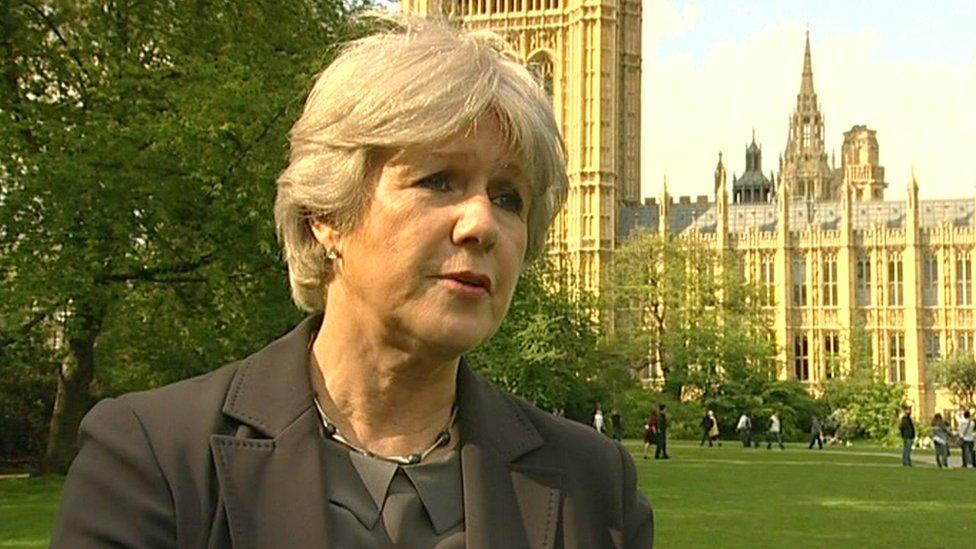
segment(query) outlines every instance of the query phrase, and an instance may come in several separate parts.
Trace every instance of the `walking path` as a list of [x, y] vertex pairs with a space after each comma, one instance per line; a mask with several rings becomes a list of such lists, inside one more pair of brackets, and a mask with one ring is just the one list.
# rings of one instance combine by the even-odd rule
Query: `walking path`
[[[823, 450], [815, 450], [806, 448], [801, 442], [800, 446], [788, 445], [786, 450], [779, 450], [775, 447], [767, 452], [781, 451], [794, 454], [809, 453], [812, 457], [818, 454], [862, 456], [889, 458], [897, 462], [891, 465], [884, 464], [884, 466], [900, 467], [901, 453], [900, 449], [889, 449], [879, 448], [875, 450], [851, 450], [846, 447], [827, 447]], [[936, 464], [933, 449], [914, 449], [912, 455], [913, 463], [920, 462], [934, 467]], [[760, 461], [754, 461], [719, 458], [714, 460], [700, 459], [682, 459], [689, 462], [698, 461], [721, 461], [729, 463], [754, 464], [774, 463], [803, 464], [804, 462], [791, 461], [785, 462], [764, 460]], [[669, 446], [686, 447], [692, 447], [699, 445], [691, 441], [669, 441]], [[824, 462], [831, 464], [843, 466], [878, 466], [882, 464], [862, 463], [856, 463]], [[731, 443], [726, 445], [731, 449], [737, 449], [748, 450], [737, 445]], [[961, 465], [957, 454], [955, 458], [956, 466]], [[768, 451], [762, 447], [750, 450], [760, 451]], [[954, 462], [950, 461], [950, 466]]]
[[26, 473], [20, 474], [0, 474], [0, 480], [10, 479], [14, 479], [29, 478], [30, 475]]

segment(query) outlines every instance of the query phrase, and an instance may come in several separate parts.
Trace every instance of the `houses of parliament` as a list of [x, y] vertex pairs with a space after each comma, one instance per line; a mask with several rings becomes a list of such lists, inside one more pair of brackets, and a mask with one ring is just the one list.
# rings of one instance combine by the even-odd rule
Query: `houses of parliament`
[[721, 153], [714, 171], [714, 195], [673, 198], [665, 185], [659, 197], [639, 200], [641, 2], [630, 0], [402, 0], [402, 10], [418, 15], [453, 18], [466, 28], [491, 29], [505, 37], [548, 90], [567, 145], [571, 193], [550, 234], [550, 253], [561, 268], [574, 272], [583, 288], [598, 293], [614, 249], [639, 227], [706, 242], [717, 251], [730, 250], [740, 257], [744, 276], [760, 285], [764, 307], [773, 319], [781, 376], [815, 384], [850, 371], [850, 338], [856, 326], [869, 338], [872, 360], [892, 382], [904, 383], [916, 411], [926, 415], [955, 408], [947, 393], [934, 382], [928, 365], [953, 353], [975, 351], [973, 249], [976, 244], [976, 199], [919, 200], [919, 182], [912, 173], [898, 176], [908, 188], [906, 201], [885, 201], [887, 182], [876, 131], [859, 124], [844, 133], [840, 161], [826, 153], [824, 115], [815, 91], [810, 44], [807, 36], [795, 108], [789, 117], [785, 148], [775, 171], [763, 172], [762, 149], [753, 138], [745, 151], [745, 171], [730, 179]]

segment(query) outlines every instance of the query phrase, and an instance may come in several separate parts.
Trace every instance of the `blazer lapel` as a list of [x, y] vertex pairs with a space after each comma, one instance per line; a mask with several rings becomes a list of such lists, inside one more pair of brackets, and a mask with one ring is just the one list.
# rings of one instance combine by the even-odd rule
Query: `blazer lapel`
[[321, 440], [320, 422], [312, 402], [312, 395], [307, 370], [307, 345], [321, 323], [321, 315], [308, 319], [288, 334], [246, 360], [239, 369], [226, 398], [223, 412], [246, 426], [238, 429], [238, 436], [211, 435], [211, 448], [233, 546], [245, 548], [272, 547], [327, 547], [327, 527], [328, 505], [325, 488], [325, 469], [328, 465]]
[[211, 446], [216, 466], [221, 496], [225, 507], [233, 546], [244, 548], [281, 547], [306, 548], [327, 546], [327, 505], [324, 477], [325, 460], [318, 439], [318, 417], [308, 412], [285, 435], [273, 440], [240, 438], [218, 435], [211, 436]]
[[554, 547], [561, 504], [562, 470], [519, 463], [518, 459], [541, 446], [544, 441], [528, 419], [511, 401], [496, 388], [474, 374], [463, 360], [458, 374], [459, 416], [461, 428], [461, 453], [467, 547], [474, 549], [503, 548], [548, 549]]
[[[212, 435], [211, 448], [233, 545], [237, 547], [328, 547], [328, 504], [325, 487], [329, 464], [323, 449], [321, 425], [313, 404], [307, 369], [308, 343], [321, 324], [320, 315], [309, 318], [292, 331], [245, 361], [237, 373], [224, 404], [223, 413], [248, 427], [239, 430], [239, 436]], [[543, 439], [523, 412], [501, 391], [471, 371], [463, 358], [458, 371], [458, 393], [466, 546], [472, 549], [549, 549], [555, 546], [560, 518], [562, 470], [531, 463], [530, 454], [543, 445]], [[240, 436], [243, 431], [255, 436]]]

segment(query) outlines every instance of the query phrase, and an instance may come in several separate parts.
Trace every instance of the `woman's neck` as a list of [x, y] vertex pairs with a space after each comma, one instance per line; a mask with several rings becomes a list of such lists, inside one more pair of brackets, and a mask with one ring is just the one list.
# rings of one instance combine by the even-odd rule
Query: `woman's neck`
[[371, 328], [370, 323], [361, 317], [352, 322], [340, 320], [349, 316], [335, 314], [325, 319], [312, 345], [313, 366], [310, 373], [313, 387], [326, 414], [345, 436], [357, 445], [376, 454], [386, 456], [411, 454], [427, 448], [448, 423], [455, 400], [458, 358], [433, 358], [399, 346], [384, 336], [382, 329]]

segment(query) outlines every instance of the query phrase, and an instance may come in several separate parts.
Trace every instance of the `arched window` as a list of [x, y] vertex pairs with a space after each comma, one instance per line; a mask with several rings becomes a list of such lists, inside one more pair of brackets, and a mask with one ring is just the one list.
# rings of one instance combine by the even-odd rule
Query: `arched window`
[[537, 52], [528, 60], [527, 67], [543, 88], [552, 102], [553, 96], [553, 64], [551, 58], [545, 52]]

